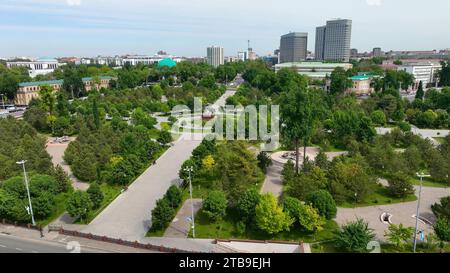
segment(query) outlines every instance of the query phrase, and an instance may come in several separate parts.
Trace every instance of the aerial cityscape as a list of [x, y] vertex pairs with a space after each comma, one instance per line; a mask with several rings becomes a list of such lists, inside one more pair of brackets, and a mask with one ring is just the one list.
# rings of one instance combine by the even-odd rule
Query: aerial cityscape
[[[444, 18], [439, 26], [432, 22], [425, 27], [417, 27], [405, 17], [391, 13], [401, 1], [375, 0], [341, 1], [317, 1], [329, 3], [331, 8], [322, 15], [313, 3], [295, 19], [289, 10], [283, 17], [273, 2], [260, 7], [242, 3], [241, 10], [230, 9], [237, 1], [218, 1], [216, 8], [204, 7], [205, 0], [192, 1], [192, 8], [182, 1], [151, 4], [145, 1], [130, 1], [137, 12], [114, 0], [115, 9], [100, 1], [67, 0], [25, 1], [0, 2], [0, 31], [6, 43], [0, 44], [0, 253], [184, 253], [183, 260], [176, 266], [202, 268], [201, 261], [189, 260], [188, 253], [252, 253], [295, 253], [300, 256], [304, 253], [450, 253], [450, 31]], [[222, 22], [230, 24], [227, 32], [211, 17], [224, 18], [217, 10], [231, 14]], [[270, 259], [241, 266], [270, 267]], [[154, 9], [154, 17], [148, 19], [138, 8]], [[104, 6], [110, 16], [98, 15], [92, 9]], [[266, 19], [248, 14], [259, 10], [263, 17], [272, 11], [274, 17]], [[386, 15], [381, 22], [371, 22], [373, 13]], [[281, 0], [279, 4], [300, 6], [291, 0]], [[448, 11], [450, 4], [430, 1]], [[393, 33], [409, 24], [413, 30]], [[214, 265], [205, 261], [204, 267], [213, 272]], [[34, 15], [36, 23], [20, 19]], [[186, 33], [175, 32], [174, 27], [182, 28], [184, 23]], [[350, 6], [359, 8], [362, 13], [348, 11]], [[173, 18], [173, 22], [163, 21], [164, 16]], [[408, 11], [421, 11], [417, 6]]]

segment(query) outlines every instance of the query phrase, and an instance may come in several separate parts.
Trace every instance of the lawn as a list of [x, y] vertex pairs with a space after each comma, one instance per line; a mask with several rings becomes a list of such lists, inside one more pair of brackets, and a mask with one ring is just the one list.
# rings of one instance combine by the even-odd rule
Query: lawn
[[394, 204], [398, 203], [409, 202], [417, 200], [417, 197], [413, 194], [410, 195], [404, 198], [399, 198], [391, 197], [387, 188], [380, 185], [377, 185], [373, 193], [366, 197], [364, 201], [357, 203], [358, 204], [347, 202], [338, 204], [339, 207], [346, 208], [351, 208], [364, 207], [380, 205]]
[[[423, 186], [426, 187], [446, 188], [450, 187], [450, 185], [443, 183], [439, 182], [435, 182], [432, 178], [427, 178], [426, 176], [423, 180]], [[413, 185], [420, 185], [420, 178], [413, 178], [412, 181]]]
[[315, 233], [305, 231], [298, 227], [291, 227], [290, 231], [286, 231], [275, 235], [270, 235], [261, 231], [255, 227], [248, 226], [244, 232], [240, 233], [237, 227], [237, 223], [239, 222], [239, 218], [236, 212], [228, 208], [226, 217], [220, 221], [216, 223], [211, 222], [201, 210], [197, 213], [195, 220], [196, 238], [230, 239], [268, 240], [299, 242], [301, 241], [308, 242], [326, 241], [332, 239], [334, 232], [339, 228], [335, 221], [327, 221], [327, 222], [322, 231]]
[[433, 138], [441, 144], [443, 144], [445, 142], [445, 138], [443, 137], [435, 137]]

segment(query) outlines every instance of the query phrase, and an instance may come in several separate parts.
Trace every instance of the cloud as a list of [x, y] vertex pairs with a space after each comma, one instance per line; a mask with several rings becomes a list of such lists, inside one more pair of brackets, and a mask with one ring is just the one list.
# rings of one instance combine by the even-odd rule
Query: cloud
[[80, 6], [81, 4], [81, 0], [66, 0], [67, 4], [70, 6]]
[[382, 0], [366, 0], [366, 3], [370, 6], [381, 6], [382, 4]]

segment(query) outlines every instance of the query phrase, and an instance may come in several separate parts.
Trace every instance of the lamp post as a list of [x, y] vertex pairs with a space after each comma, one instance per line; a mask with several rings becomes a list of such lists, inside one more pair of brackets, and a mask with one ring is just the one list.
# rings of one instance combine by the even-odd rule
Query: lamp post
[[193, 171], [193, 167], [191, 166], [189, 166], [184, 168], [184, 171], [187, 171], [189, 174], [189, 187], [190, 191], [191, 207], [192, 232], [193, 238], [195, 238], [195, 225], [194, 214], [194, 210], [192, 194], [192, 189], [191, 172]]
[[413, 252], [416, 253], [417, 238], [418, 226], [419, 213], [421, 197], [422, 188], [423, 178], [426, 177], [430, 177], [430, 175], [426, 175], [422, 172], [420, 173], [416, 173], [417, 176], [420, 177], [420, 183], [418, 200], [416, 212], [416, 220], [414, 236]]
[[27, 192], [28, 199], [29, 205], [29, 214], [31, 214], [31, 217], [33, 226], [37, 225], [35, 223], [34, 217], [31, 200], [29, 188], [28, 181], [27, 173], [26, 172], [25, 165], [26, 161], [24, 160], [23, 160], [21, 161], [16, 162], [16, 164], [21, 165], [22, 165], [24, 173], [24, 179]]

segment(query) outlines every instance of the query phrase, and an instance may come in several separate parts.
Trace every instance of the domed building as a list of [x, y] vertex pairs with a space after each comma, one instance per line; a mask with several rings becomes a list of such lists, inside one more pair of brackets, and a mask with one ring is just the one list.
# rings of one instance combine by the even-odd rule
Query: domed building
[[172, 59], [170, 58], [166, 58], [161, 60], [158, 62], [158, 67], [167, 67], [171, 68], [176, 66], [176, 62]]

